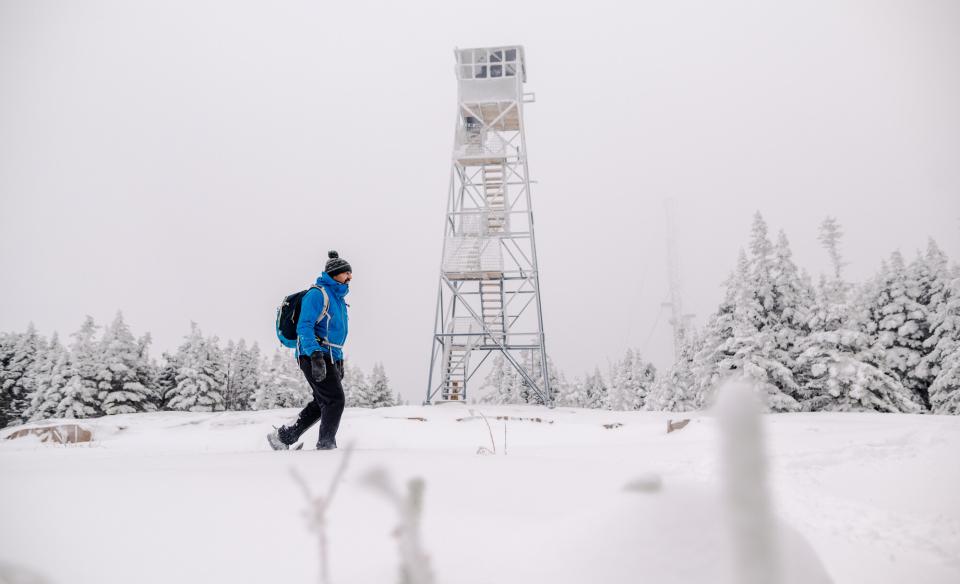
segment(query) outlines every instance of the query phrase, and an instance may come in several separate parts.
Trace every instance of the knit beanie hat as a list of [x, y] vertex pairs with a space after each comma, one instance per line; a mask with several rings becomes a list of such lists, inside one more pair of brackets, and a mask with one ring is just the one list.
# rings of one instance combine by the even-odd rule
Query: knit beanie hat
[[352, 269], [349, 263], [344, 259], [340, 258], [338, 252], [334, 250], [328, 251], [329, 260], [326, 262], [325, 271], [328, 275], [332, 277], [345, 272], [352, 272]]

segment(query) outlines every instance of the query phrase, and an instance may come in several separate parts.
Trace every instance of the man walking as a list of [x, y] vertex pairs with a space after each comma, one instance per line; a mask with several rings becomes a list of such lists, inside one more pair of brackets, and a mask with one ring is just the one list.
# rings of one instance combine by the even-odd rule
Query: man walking
[[316, 283], [303, 297], [297, 327], [297, 340], [296, 355], [300, 367], [312, 390], [313, 400], [302, 409], [293, 425], [284, 425], [267, 436], [270, 446], [276, 450], [284, 450], [299, 440], [300, 436], [319, 420], [320, 424], [317, 450], [331, 450], [337, 447], [335, 439], [345, 404], [345, 397], [341, 382], [344, 373], [343, 362], [343, 345], [346, 339], [348, 327], [346, 296], [352, 279], [352, 269], [349, 263], [340, 257], [336, 251], [330, 251], [324, 272], [317, 278]]

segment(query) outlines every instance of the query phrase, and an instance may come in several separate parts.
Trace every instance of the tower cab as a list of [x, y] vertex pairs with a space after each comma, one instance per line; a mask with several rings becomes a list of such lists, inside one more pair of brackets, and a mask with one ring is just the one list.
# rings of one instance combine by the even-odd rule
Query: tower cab
[[460, 104], [460, 120], [454, 157], [464, 166], [482, 165], [501, 160], [516, 153], [516, 148], [510, 148], [510, 136], [504, 133], [520, 131], [520, 111], [523, 101], [523, 85], [526, 80], [526, 73], [523, 47], [518, 45], [509, 46], [462, 49], [455, 50], [458, 85], [458, 100]]

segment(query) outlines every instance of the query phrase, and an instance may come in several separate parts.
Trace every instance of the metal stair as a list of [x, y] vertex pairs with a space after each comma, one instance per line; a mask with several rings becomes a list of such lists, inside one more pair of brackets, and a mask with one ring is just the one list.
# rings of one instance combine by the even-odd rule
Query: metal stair
[[444, 381], [441, 393], [441, 399], [445, 401], [461, 401], [463, 396], [466, 382], [466, 375], [467, 361], [469, 354], [469, 348], [465, 345], [449, 345], [445, 352], [444, 361]]
[[498, 279], [494, 280], [480, 280], [481, 314], [485, 328], [490, 334], [493, 344], [504, 343], [506, 330], [504, 309], [503, 286], [503, 280]]
[[485, 164], [482, 168], [482, 178], [485, 200], [487, 208], [487, 233], [501, 233], [505, 231], [507, 218], [506, 209], [505, 170], [503, 162], [492, 164]]
[[468, 366], [470, 353], [476, 340], [473, 336], [477, 331], [478, 326], [472, 318], [457, 317], [449, 322], [447, 328], [447, 332], [458, 336], [450, 336], [444, 350], [442, 363], [443, 380], [440, 395], [440, 401], [463, 401], [465, 394]]
[[[487, 208], [487, 231], [492, 234], [506, 232], [507, 226], [505, 176], [505, 168], [503, 163], [485, 164], [482, 168], [482, 176], [485, 201]], [[485, 279], [480, 281], [481, 316], [485, 327], [491, 338], [491, 344], [504, 343], [506, 330], [504, 310], [503, 279]]]

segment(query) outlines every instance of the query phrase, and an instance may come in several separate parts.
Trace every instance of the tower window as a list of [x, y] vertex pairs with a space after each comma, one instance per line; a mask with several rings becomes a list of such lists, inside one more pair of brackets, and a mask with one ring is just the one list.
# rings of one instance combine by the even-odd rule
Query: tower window
[[497, 49], [469, 49], [461, 50], [458, 55], [459, 60], [457, 71], [460, 79], [477, 79], [514, 77], [518, 75], [520, 66], [519, 59], [519, 48], [499, 48]]

